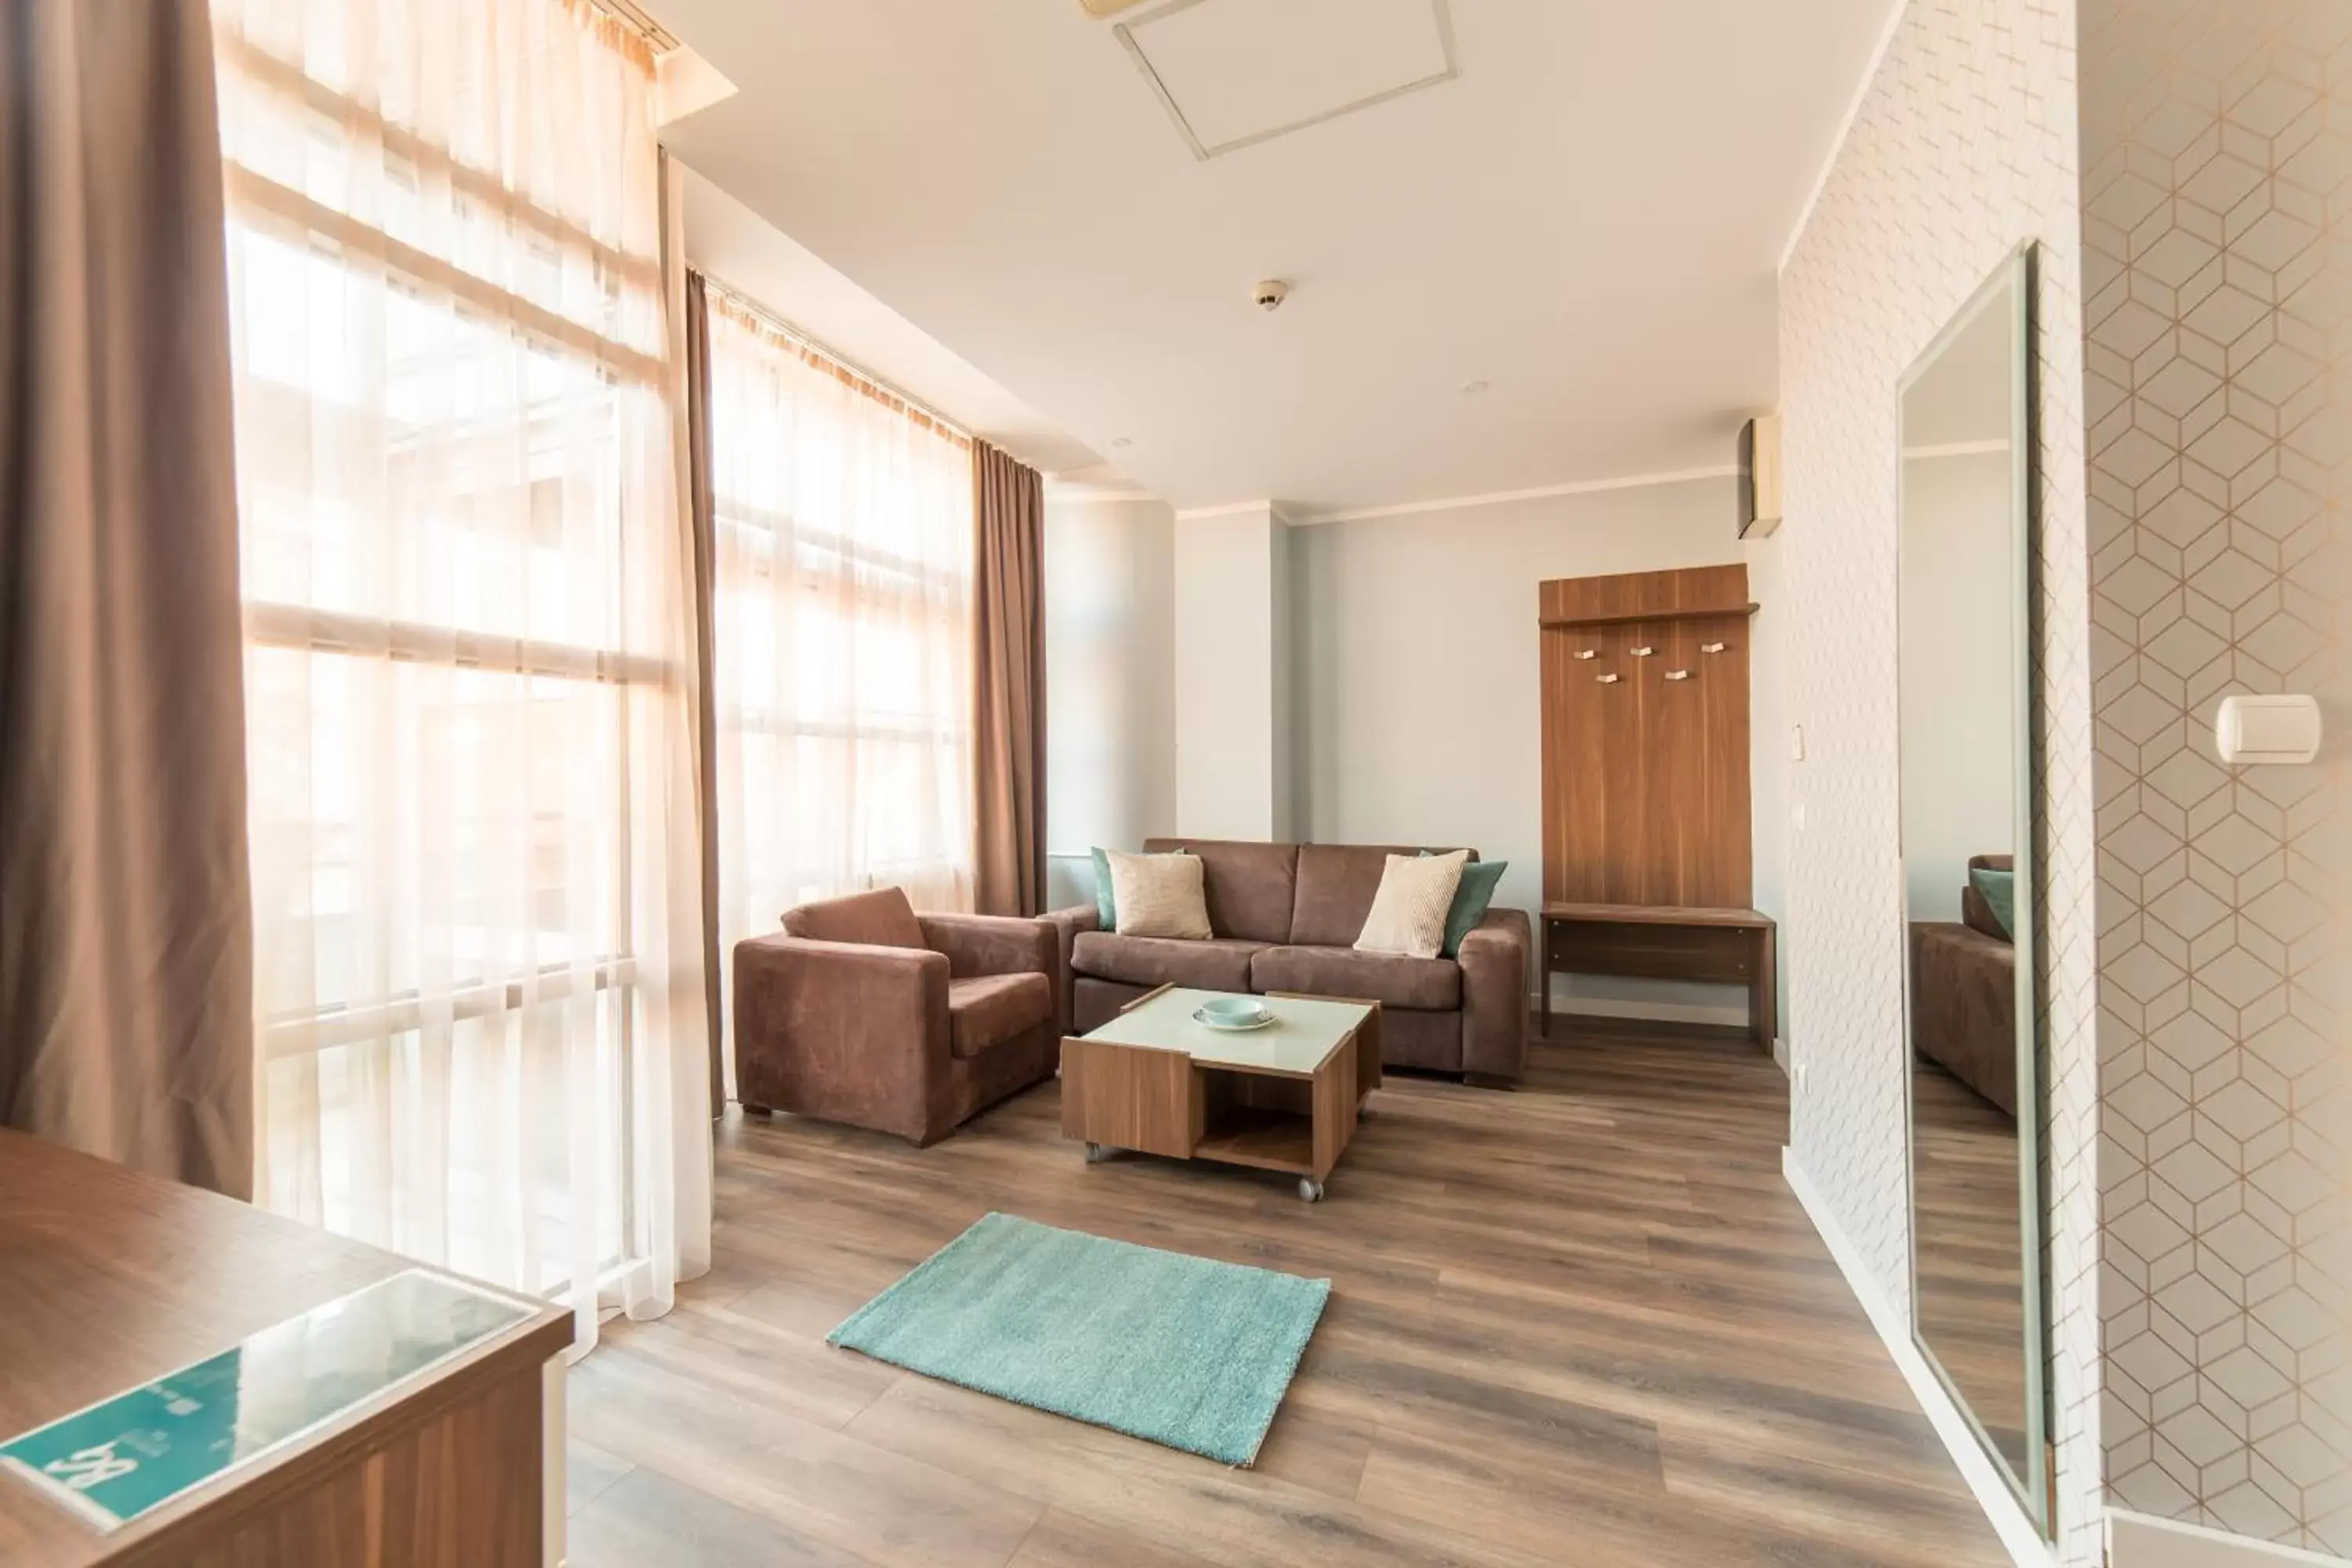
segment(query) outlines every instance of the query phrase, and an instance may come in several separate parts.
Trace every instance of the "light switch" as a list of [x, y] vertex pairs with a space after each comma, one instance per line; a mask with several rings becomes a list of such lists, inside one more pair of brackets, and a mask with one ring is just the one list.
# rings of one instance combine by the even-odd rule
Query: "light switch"
[[2231, 695], [2222, 700], [2216, 720], [2216, 742], [2221, 762], [2230, 765], [2308, 763], [2315, 758], [2322, 740], [2321, 710], [2315, 699], [2307, 695]]
[[1804, 762], [1806, 755], [1804, 737], [1801, 724], [1790, 726], [1790, 759], [1796, 762]]

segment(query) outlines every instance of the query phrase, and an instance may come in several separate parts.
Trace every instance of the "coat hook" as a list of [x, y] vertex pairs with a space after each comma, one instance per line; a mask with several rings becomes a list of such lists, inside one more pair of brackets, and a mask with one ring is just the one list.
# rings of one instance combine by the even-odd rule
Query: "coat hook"
[[1700, 649], [1703, 654], [1717, 654], [1725, 650], [1726, 645], [1721, 641], [1702, 644]]
[[1573, 658], [1580, 660], [1589, 660], [1597, 658], [1597, 650], [1590, 649], [1580, 649], [1573, 652]]
[[1645, 645], [1633, 647], [1629, 650], [1633, 657], [1651, 657], [1654, 652], [1654, 647]]
[[1615, 683], [1621, 679], [1619, 675], [1614, 673], [1601, 674], [1595, 677], [1596, 682], [1604, 684]]
[[1690, 671], [1685, 668], [1666, 671], [1664, 676], [1664, 679], [1678, 681], [1690, 678]]

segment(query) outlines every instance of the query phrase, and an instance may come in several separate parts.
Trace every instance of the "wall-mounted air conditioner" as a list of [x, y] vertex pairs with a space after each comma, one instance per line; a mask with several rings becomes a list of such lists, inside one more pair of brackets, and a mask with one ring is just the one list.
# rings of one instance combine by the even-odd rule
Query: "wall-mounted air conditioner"
[[1782, 519], [1780, 447], [1780, 417], [1777, 414], [1758, 416], [1742, 426], [1738, 441], [1738, 523], [1739, 538], [1768, 537], [1777, 530]]

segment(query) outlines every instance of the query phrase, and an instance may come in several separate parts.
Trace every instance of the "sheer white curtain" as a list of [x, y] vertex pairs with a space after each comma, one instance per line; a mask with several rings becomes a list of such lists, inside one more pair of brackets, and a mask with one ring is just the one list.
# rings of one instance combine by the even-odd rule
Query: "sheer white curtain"
[[897, 884], [923, 910], [971, 909], [973, 839], [971, 775], [973, 501], [970, 441], [765, 320], [745, 302], [709, 285], [709, 409], [715, 547], [714, 641], [721, 952], [747, 935], [776, 930], [782, 910], [811, 899]]
[[665, 216], [645, 45], [596, 11], [560, 0], [214, 0], [228, 187], [260, 1031], [260, 1201], [285, 1213], [574, 1307], [584, 1348], [602, 1302], [643, 1316], [667, 1309], [675, 1281], [709, 1263], [709, 1139], [692, 752], [691, 551], [674, 471], [672, 330], [664, 293]]

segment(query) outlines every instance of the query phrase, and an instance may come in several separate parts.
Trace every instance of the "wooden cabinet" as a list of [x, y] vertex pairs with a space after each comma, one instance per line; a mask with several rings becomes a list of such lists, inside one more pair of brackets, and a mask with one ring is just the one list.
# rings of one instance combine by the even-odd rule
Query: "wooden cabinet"
[[1550, 973], [1590, 973], [1746, 984], [1749, 988], [1752, 1028], [1768, 1047], [1774, 1035], [1773, 922], [1753, 910], [1748, 691], [1752, 615], [1744, 564], [1543, 582], [1540, 587], [1544, 899], [1542, 923], [1544, 1017], [1549, 1027]]
[[1745, 908], [1752, 899], [1752, 835], [1749, 814], [1748, 632], [1755, 606], [1748, 603], [1744, 565], [1545, 582], [1540, 587], [1545, 899], [1554, 901]]
[[[542, 1568], [545, 1365], [572, 1342], [571, 1316], [528, 1300], [522, 1321], [205, 1485], [107, 1534], [11, 1476], [0, 1476], [0, 1564], [9, 1568]], [[406, 1260], [197, 1189], [173, 1184], [16, 1133], [0, 1130], [0, 1291], [7, 1319], [0, 1339], [0, 1440], [25, 1432], [232, 1347], [259, 1330], [414, 1267]]]

